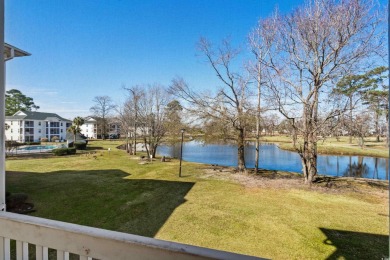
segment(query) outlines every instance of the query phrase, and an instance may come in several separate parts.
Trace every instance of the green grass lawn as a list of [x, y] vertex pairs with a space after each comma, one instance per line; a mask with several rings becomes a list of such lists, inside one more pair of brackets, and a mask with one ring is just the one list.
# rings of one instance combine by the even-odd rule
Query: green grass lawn
[[[146, 164], [139, 164], [138, 158], [129, 156], [124, 152], [115, 148], [120, 141], [90, 142], [90, 149], [96, 151], [94, 155], [77, 154], [73, 156], [55, 157], [49, 156], [33, 157], [7, 157], [7, 190], [14, 193], [20, 192], [27, 193], [37, 210], [31, 215], [52, 219], [190, 244], [275, 259], [336, 259], [342, 257], [346, 259], [378, 259], [388, 256], [389, 214], [388, 191], [362, 192], [333, 191], [304, 187], [265, 187], [247, 186], [234, 180], [220, 178], [206, 173], [203, 165], [185, 162], [183, 166], [183, 178], [178, 178], [178, 161], [164, 162], [156, 161]], [[106, 151], [110, 146], [111, 152]]]

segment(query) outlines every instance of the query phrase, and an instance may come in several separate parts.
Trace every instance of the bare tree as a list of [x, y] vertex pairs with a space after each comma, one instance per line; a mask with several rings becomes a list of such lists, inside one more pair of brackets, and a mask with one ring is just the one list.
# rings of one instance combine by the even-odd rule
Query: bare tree
[[130, 134], [131, 128], [132, 117], [128, 106], [126, 101], [125, 103], [121, 105], [116, 108], [116, 111], [118, 115], [118, 119], [121, 125], [121, 130], [126, 136], [126, 146], [125, 148], [127, 153], [131, 154], [132, 152], [132, 146], [128, 138]]
[[165, 135], [167, 131], [166, 125], [167, 117], [167, 105], [171, 102], [170, 96], [164, 86], [157, 84], [153, 85], [148, 85], [144, 90], [142, 95], [140, 95], [138, 111], [138, 126], [141, 130], [144, 143], [148, 156], [149, 157], [155, 158], [156, 154], [157, 147], [161, 144], [162, 139]]
[[91, 113], [93, 113], [93, 115], [97, 117], [100, 122], [100, 126], [102, 139], [105, 139], [105, 136], [107, 132], [107, 118], [111, 113], [111, 112], [115, 110], [116, 106], [113, 102], [109, 96], [97, 96], [92, 100], [95, 104], [94, 106], [90, 108]]
[[355, 116], [353, 121], [352, 122], [352, 134], [358, 138], [358, 142], [359, 146], [363, 149], [365, 144], [364, 139], [365, 137], [369, 135], [370, 131], [372, 119], [368, 112], [366, 111], [363, 112]]
[[206, 39], [202, 38], [199, 42], [198, 47], [201, 53], [206, 57], [207, 61], [210, 65], [223, 85], [216, 94], [212, 93], [199, 93], [193, 92], [185, 81], [181, 78], [177, 78], [173, 79], [170, 91], [175, 95], [183, 99], [190, 105], [185, 108], [200, 120], [207, 122], [207, 121], [222, 122], [233, 129], [235, 134], [235, 138], [238, 148], [237, 152], [238, 160], [238, 171], [242, 172], [246, 170], [244, 148], [245, 132], [245, 128], [248, 121], [248, 116], [246, 113], [249, 108], [249, 103], [248, 99], [249, 93], [249, 81], [240, 74], [233, 72], [233, 63], [240, 51], [231, 47], [229, 41], [225, 40], [219, 48], [214, 49]]
[[143, 97], [145, 92], [144, 91], [143, 87], [137, 85], [129, 88], [124, 87], [124, 89], [128, 91], [128, 97], [124, 105], [124, 118], [128, 131], [130, 131], [132, 135], [133, 141], [133, 149], [132, 154], [136, 155], [137, 149], [137, 138], [138, 132], [140, 101]]
[[[271, 80], [268, 85], [271, 91], [275, 107], [287, 118], [291, 120], [294, 130], [301, 138], [296, 142], [295, 147], [301, 158], [305, 183], [310, 183], [315, 180], [317, 172], [317, 145], [319, 129], [330, 119], [340, 115], [342, 106], [329, 97], [335, 82], [343, 75], [347, 75], [360, 66], [362, 62], [381, 51], [383, 32], [378, 31], [379, 18], [372, 8], [374, 4], [369, 0], [348, 0], [344, 1], [324, 0], [310, 0], [303, 6], [298, 8], [290, 14], [278, 17], [276, 46], [267, 65]], [[302, 127], [298, 127], [297, 121], [302, 121]]]
[[262, 86], [264, 83], [263, 77], [268, 74], [264, 72], [267, 68], [265, 65], [269, 60], [274, 43], [275, 40], [276, 30], [275, 31], [276, 20], [274, 19], [259, 20], [257, 27], [255, 27], [249, 35], [249, 43], [251, 51], [254, 54], [256, 61], [254, 64], [249, 64], [248, 68], [251, 73], [254, 77], [257, 83], [257, 95], [256, 118], [256, 137], [255, 152], [256, 150], [255, 159], [255, 171], [257, 174], [259, 167], [260, 141], [260, 133], [261, 111], [261, 96]]

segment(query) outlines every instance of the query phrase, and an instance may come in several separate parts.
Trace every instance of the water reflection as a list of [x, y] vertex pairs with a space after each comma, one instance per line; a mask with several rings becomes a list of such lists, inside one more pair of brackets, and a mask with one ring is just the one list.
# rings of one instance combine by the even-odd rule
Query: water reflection
[[[334, 156], [318, 155], [318, 170], [320, 174], [336, 176], [344, 176], [366, 178], [384, 179], [389, 180], [389, 159], [383, 158], [366, 157], [358, 156]], [[187, 161], [197, 162], [209, 164], [215, 164], [227, 166], [237, 166], [237, 149], [235, 145], [231, 144], [206, 144], [194, 141], [184, 143], [183, 148], [183, 159]], [[286, 171], [301, 172], [302, 166], [299, 155], [296, 153], [279, 149], [275, 144], [261, 144], [259, 164], [261, 168], [272, 170], [281, 170]], [[172, 146], [162, 146], [158, 148], [157, 152], [161, 155], [179, 158], [180, 152], [180, 143]], [[255, 156], [255, 147], [252, 145], [247, 145], [245, 149], [246, 155], [246, 164], [248, 168], [254, 168]]]
[[[369, 172], [369, 168], [366, 163], [363, 162], [364, 158], [360, 156], [358, 158], [358, 162], [354, 162], [349, 164], [343, 175], [345, 177], [352, 177], [365, 178], [369, 177], [367, 175]], [[377, 175], [378, 170], [377, 167], [378, 158], [374, 158], [375, 161], [374, 176]], [[350, 160], [351, 162], [351, 158], [350, 156]]]

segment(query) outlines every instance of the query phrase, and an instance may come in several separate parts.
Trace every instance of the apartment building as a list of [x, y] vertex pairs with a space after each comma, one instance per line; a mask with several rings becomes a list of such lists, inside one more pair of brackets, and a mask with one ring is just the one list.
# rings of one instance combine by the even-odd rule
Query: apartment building
[[72, 124], [71, 120], [65, 119], [54, 113], [37, 112], [27, 111], [17, 111], [14, 115], [10, 116], [6, 116], [5, 122], [6, 126], [5, 136], [6, 140], [12, 140], [20, 142], [38, 142], [42, 138], [48, 138], [50, 141], [55, 136], [59, 138], [59, 140], [66, 140], [66, 131], [68, 127]]
[[97, 121], [95, 118], [91, 117], [87, 117], [85, 118], [84, 119], [84, 124], [80, 126], [81, 134], [90, 139], [96, 139], [97, 137]]

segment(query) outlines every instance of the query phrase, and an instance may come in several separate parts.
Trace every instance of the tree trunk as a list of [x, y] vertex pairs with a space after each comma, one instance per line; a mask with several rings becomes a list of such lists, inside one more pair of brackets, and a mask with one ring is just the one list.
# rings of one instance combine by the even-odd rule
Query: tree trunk
[[350, 104], [350, 116], [349, 131], [349, 144], [352, 144], [352, 131], [353, 119], [353, 115], [352, 111], [353, 107], [352, 101], [353, 103], [352, 96], [352, 95], [349, 96]]
[[304, 144], [302, 150], [300, 154], [302, 162], [303, 167], [302, 171], [304, 175], [305, 180], [305, 184], [310, 184], [314, 181], [317, 174], [317, 130], [316, 132], [318, 121], [318, 91], [314, 90], [313, 100], [310, 102], [309, 100], [304, 106], [303, 117], [304, 121], [304, 125], [303, 134]]
[[260, 113], [261, 89], [261, 82], [260, 65], [258, 69], [259, 70], [258, 75], [258, 87], [257, 106], [256, 125], [256, 145], [255, 150], [256, 148], [255, 161], [255, 173], [258, 173], [259, 167], [259, 163], [260, 143], [260, 118], [261, 114]]
[[360, 140], [359, 144], [362, 149], [364, 149], [364, 136], [360, 136]]
[[136, 134], [137, 136], [137, 127], [136, 120], [134, 120], [134, 135], [133, 139], [134, 145], [134, 153], [132, 154], [136, 155], [137, 143]]
[[152, 154], [152, 158], [156, 158], [156, 152], [158, 145], [154, 145], [153, 151]]
[[238, 130], [239, 132], [237, 144], [238, 146], [238, 171], [241, 172], [245, 172], [246, 167], [245, 164], [244, 140], [244, 129], [241, 128]]
[[150, 153], [147, 142], [147, 140], [144, 136], [144, 145], [147, 153], [147, 157], [150, 158]]
[[102, 140], [105, 140], [106, 127], [105, 124], [105, 120], [103, 117], [102, 122]]
[[389, 115], [388, 111], [389, 109], [387, 106], [386, 113], [386, 143], [388, 147], [389, 145], [389, 129], [390, 131], [389, 126]]
[[377, 135], [376, 137], [376, 141], [379, 142], [380, 142], [380, 136], [379, 121], [379, 112], [376, 112], [375, 125], [375, 130]]

